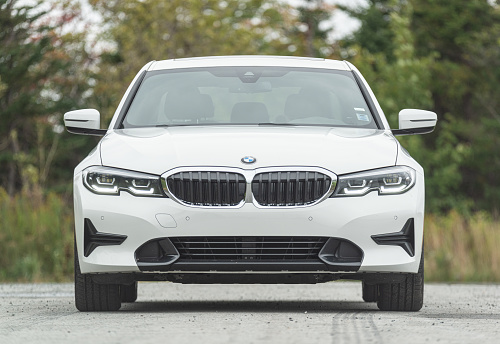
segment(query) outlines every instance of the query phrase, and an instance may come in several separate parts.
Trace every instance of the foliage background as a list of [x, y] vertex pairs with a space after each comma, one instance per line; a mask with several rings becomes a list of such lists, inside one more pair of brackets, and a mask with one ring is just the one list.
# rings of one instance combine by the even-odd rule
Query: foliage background
[[[500, 94], [500, 7], [495, 0], [368, 0], [360, 7], [342, 7], [325, 0], [304, 0], [298, 5], [276, 0], [88, 0], [86, 12], [78, 0], [42, 0], [36, 1], [0, 0], [0, 253], [0, 281], [35, 281], [66, 280], [71, 278], [73, 233], [71, 184], [73, 167], [98, 143], [94, 138], [70, 135], [63, 130], [62, 116], [65, 111], [81, 108], [98, 108], [106, 127], [125, 89], [140, 68], [150, 60], [212, 55], [250, 54], [307, 56], [349, 60], [359, 68], [375, 92], [392, 126], [397, 128], [397, 113], [404, 108], [421, 108], [438, 112], [439, 122], [434, 134], [399, 138], [403, 145], [424, 166], [426, 173], [426, 278], [435, 281], [500, 281], [500, 222], [498, 217], [500, 206]], [[360, 27], [347, 37], [334, 40], [330, 16], [341, 10], [360, 21]]]

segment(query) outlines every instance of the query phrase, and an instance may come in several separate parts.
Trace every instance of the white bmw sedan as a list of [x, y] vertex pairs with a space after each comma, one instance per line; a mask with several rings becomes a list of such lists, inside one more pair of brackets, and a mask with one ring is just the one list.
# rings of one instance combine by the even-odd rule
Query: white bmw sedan
[[75, 297], [77, 310], [86, 311], [117, 311], [123, 303], [137, 300], [137, 281], [166, 281], [178, 283], [320, 283], [343, 279], [362, 281], [363, 300], [376, 303], [381, 310], [418, 311], [423, 304], [423, 263], [424, 171], [399, 143], [395, 135], [431, 133], [437, 121], [436, 113], [406, 108], [399, 113], [399, 129], [391, 130], [384, 114], [368, 84], [356, 68], [348, 62], [320, 59], [260, 56], [235, 56], [179, 59], [149, 62], [137, 75], [124, 95], [107, 129], [100, 129], [100, 113], [92, 108], [67, 112], [64, 117], [67, 130], [72, 133], [104, 136], [96, 147], [74, 170], [75, 254]]

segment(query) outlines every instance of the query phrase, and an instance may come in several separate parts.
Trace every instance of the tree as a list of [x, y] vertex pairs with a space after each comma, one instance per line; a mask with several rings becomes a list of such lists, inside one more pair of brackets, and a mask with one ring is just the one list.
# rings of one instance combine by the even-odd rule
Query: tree
[[[298, 12], [289, 5], [280, 3], [274, 0], [248, 0], [230, 1], [208, 0], [174, 0], [170, 1], [152, 0], [147, 1], [125, 0], [117, 1], [91, 0], [92, 7], [102, 15], [107, 30], [103, 39], [108, 42], [109, 49], [102, 54], [99, 74], [94, 92], [96, 105], [103, 113], [106, 120], [110, 119], [127, 86], [139, 69], [148, 61], [187, 57], [219, 55], [272, 54], [282, 55], [299, 54], [307, 49], [296, 28], [300, 25], [298, 17], [301, 13], [305, 15], [306, 11]], [[317, 28], [318, 22], [311, 13], [307, 20], [316, 20], [313, 24], [316, 31], [312, 49], [316, 49], [317, 43], [326, 32]]]
[[424, 55], [432, 51], [437, 54], [436, 62], [431, 68], [435, 81], [430, 85], [436, 111], [443, 116], [451, 135], [455, 136], [457, 141], [457, 151], [465, 149], [470, 152], [459, 167], [462, 176], [461, 193], [466, 194], [475, 204], [474, 208], [491, 209], [500, 209], [500, 176], [497, 172], [500, 168], [500, 158], [496, 147], [500, 147], [500, 121], [498, 87], [500, 80], [500, 50], [498, 42], [500, 35], [500, 8], [497, 4], [487, 0], [420, 0], [413, 1], [415, 10], [412, 23], [412, 28], [415, 34], [417, 54]]
[[[378, 10], [381, 18], [386, 16], [389, 10], [388, 18], [384, 19], [382, 34], [387, 37], [392, 37], [390, 42], [386, 43], [383, 49], [373, 48], [370, 42], [365, 46], [367, 31], [363, 27], [345, 42], [340, 43], [352, 55], [351, 60], [360, 69], [372, 87], [392, 127], [398, 127], [398, 112], [404, 108], [419, 108], [432, 110], [434, 104], [431, 90], [431, 86], [434, 81], [432, 77], [432, 67], [435, 63], [436, 54], [431, 53], [425, 56], [418, 56], [416, 52], [415, 41], [411, 28], [411, 22], [413, 15], [413, 5], [394, 1], [381, 1], [385, 5], [380, 7], [380, 1], [371, 1], [372, 9], [356, 10], [357, 15], [367, 15], [373, 22]], [[426, 171], [426, 199], [428, 207], [431, 211], [444, 210], [459, 206], [464, 200], [459, 201], [461, 178], [459, 167], [467, 153], [466, 148], [460, 152], [455, 152], [456, 137], [449, 133], [446, 126], [442, 126], [440, 121], [440, 127], [432, 135], [422, 136], [398, 137], [402, 144], [424, 167]], [[434, 149], [436, 142], [441, 146], [439, 150]], [[428, 142], [428, 136], [433, 136], [432, 144]], [[373, 34], [377, 37], [378, 31]]]
[[368, 0], [366, 6], [352, 8], [347, 6], [339, 6], [339, 8], [350, 15], [350, 16], [359, 20], [361, 25], [350, 37], [345, 38], [342, 44], [345, 48], [356, 44], [372, 54], [377, 54], [381, 53], [388, 60], [393, 62], [394, 58], [394, 30], [390, 27], [391, 19], [391, 15], [395, 10], [396, 3], [392, 0]]
[[[395, 125], [397, 107], [419, 107], [436, 111], [439, 119], [436, 131], [430, 135], [400, 139], [408, 149], [426, 168], [427, 199], [430, 210], [469, 209], [498, 209], [500, 203], [500, 177], [494, 172], [500, 168], [500, 159], [494, 147], [500, 146], [500, 116], [497, 110], [499, 103], [496, 89], [500, 79], [498, 38], [500, 34], [499, 7], [486, 0], [459, 0], [455, 1], [435, 0], [372, 0], [367, 8], [351, 10], [362, 22], [361, 28], [342, 43], [344, 54], [356, 61], [367, 75], [386, 112], [391, 123]], [[410, 48], [413, 63], [408, 64], [408, 59], [402, 59], [401, 52]], [[380, 23], [381, 28], [373, 29], [372, 23]], [[405, 17], [406, 24], [402, 26], [398, 24]], [[370, 42], [370, 31], [374, 42]], [[392, 37], [389, 43], [383, 41]]]
[[300, 56], [321, 57], [328, 56], [331, 52], [331, 44], [328, 43], [328, 36], [332, 29], [331, 27], [321, 27], [330, 17], [332, 12], [335, 8], [335, 6], [327, 4], [324, 0], [306, 0], [304, 5], [298, 7], [298, 24], [295, 28], [294, 33], [300, 40], [302, 49], [297, 50]]
[[258, 52], [260, 41], [265, 34], [262, 23], [266, 20], [264, 2], [260, 0], [230, 1], [205, 0], [201, 1], [185, 0], [162, 1], [158, 0], [143, 1], [127, 0], [118, 1], [92, 0], [91, 4], [102, 16], [108, 30], [103, 38], [111, 48], [102, 53], [96, 87], [94, 91], [97, 107], [103, 111], [105, 119], [109, 120], [128, 84], [143, 65], [150, 61], [186, 57], [234, 54], [253, 54]]
[[31, 5], [15, 0], [0, 0], [0, 78], [1, 82], [0, 103], [0, 185], [5, 187], [10, 195], [21, 189], [34, 194], [39, 194], [49, 178], [49, 172], [57, 156], [59, 140], [62, 132], [61, 122], [61, 113], [79, 101], [88, 88], [84, 73], [87, 56], [82, 38], [76, 35], [64, 32], [64, 26], [75, 19], [75, 6], [67, 2], [54, 2], [51, 9], [61, 14], [49, 16], [47, 11], [43, 11], [40, 3]]

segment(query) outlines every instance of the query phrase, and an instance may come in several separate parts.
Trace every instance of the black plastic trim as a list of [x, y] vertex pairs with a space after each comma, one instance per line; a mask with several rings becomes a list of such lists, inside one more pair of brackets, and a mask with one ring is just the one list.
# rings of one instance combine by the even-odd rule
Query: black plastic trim
[[395, 136], [412, 135], [421, 134], [425, 134], [433, 132], [436, 126], [432, 126], [430, 127], [413, 128], [409, 129], [393, 129], [391, 130], [393, 135]]
[[255, 236], [257, 237], [243, 236], [210, 236], [208, 237], [171, 237], [170, 239], [179, 252], [183, 261], [228, 262], [252, 263], [256, 264], [260, 262], [276, 262], [319, 261], [318, 254], [329, 238], [325, 237]]
[[86, 135], [99, 136], [103, 136], [107, 133], [107, 129], [90, 129], [86, 128], [72, 127], [66, 126], [67, 131], [70, 133], [75, 134]]
[[119, 245], [123, 243], [127, 237], [126, 235], [112, 234], [108, 233], [98, 232], [90, 219], [86, 218], [84, 220], [84, 256], [87, 257], [99, 246], [104, 246]]
[[163, 267], [169, 266], [178, 259], [179, 259], [180, 255], [176, 248], [168, 238], [161, 238], [159, 239], [154, 239], [147, 242], [140, 246], [135, 252], [135, 259], [138, 266], [141, 271], [154, 271], [163, 270]]
[[399, 246], [403, 248], [411, 257], [415, 257], [415, 246], [414, 223], [414, 219], [410, 217], [407, 221], [400, 232], [395, 233], [391, 233], [376, 235], [371, 236], [374, 241], [379, 245], [388, 245]]
[[116, 122], [114, 128], [115, 129], [122, 129], [123, 125], [122, 124], [126, 114], [128, 111], [135, 96], [136, 95], [139, 88], [142, 83], [147, 72], [145, 69], [141, 74], [132, 88], [123, 105]]
[[324, 283], [340, 279], [340, 274], [324, 273], [285, 273], [277, 274], [267, 273], [263, 274], [259, 273], [224, 273], [220, 274], [212, 273], [171, 273], [167, 274], [169, 281], [177, 283], [188, 284], [309, 284]]
[[170, 194], [177, 198], [182, 202], [190, 205], [222, 207], [227, 206], [233, 207], [241, 205], [245, 198], [246, 188], [246, 183], [245, 178], [242, 174], [234, 172], [210, 171], [184, 171], [169, 175], [166, 179], [166, 183]]
[[424, 122], [435, 121], [435, 119], [413, 119], [415, 120], [410, 120], [410, 122]]
[[343, 274], [341, 279], [348, 280], [359, 280], [364, 282], [370, 285], [379, 284], [402, 283], [407, 277], [408, 273], [389, 273], [381, 272], [383, 273], [375, 272], [362, 272], [364, 273]]
[[293, 273], [232, 273], [228, 272], [222, 273], [185, 273], [179, 272], [161, 273], [149, 273], [136, 272], [132, 273], [109, 273], [89, 274], [94, 283], [103, 284], [125, 284], [129, 285], [137, 281], [167, 281], [175, 283], [188, 284], [296, 284], [312, 284], [323, 283], [338, 280], [361, 280], [368, 284], [372, 285], [376, 284], [401, 283], [406, 279], [407, 273], [347, 273], [315, 272], [303, 273], [299, 272]]
[[139, 247], [135, 253], [137, 265], [141, 271], [159, 271], [203, 272], [214, 271], [233, 272], [256, 271], [267, 271], [271, 272], [296, 271], [356, 272], [360, 268], [363, 258], [363, 252], [359, 247], [344, 239], [330, 238], [323, 246], [315, 259], [301, 260], [268, 259], [264, 260], [237, 260], [233, 259], [223, 260], [185, 259], [169, 238], [158, 238], [149, 241]]
[[354, 271], [357, 271], [361, 265], [364, 257], [364, 253], [359, 247], [348, 240], [335, 238], [329, 238], [319, 253], [318, 257], [326, 264], [335, 266], [340, 265], [349, 265], [359, 267]]
[[351, 71], [356, 82], [362, 94], [373, 117], [378, 129], [383, 129], [382, 121], [380, 115], [377, 110], [372, 98], [371, 98], [367, 89], [362, 81], [354, 70], [351, 70]]
[[80, 122], [82, 123], [89, 122], [89, 120], [79, 119], [65, 119], [65, 122]]
[[280, 207], [308, 205], [316, 202], [321, 199], [327, 194], [331, 187], [332, 181], [330, 177], [323, 173], [315, 171], [295, 171], [274, 171], [257, 173], [253, 178], [251, 184], [251, 188], [254, 199], [259, 205], [269, 207]]
[[318, 261], [285, 262], [281, 261], [271, 262], [270, 261], [254, 263], [230, 262], [203, 262], [181, 261], [177, 261], [167, 270], [172, 271], [234, 271], [232, 272], [241, 271], [325, 271], [330, 271], [334, 272], [343, 271], [358, 271], [360, 264], [358, 263], [350, 263], [328, 264]]

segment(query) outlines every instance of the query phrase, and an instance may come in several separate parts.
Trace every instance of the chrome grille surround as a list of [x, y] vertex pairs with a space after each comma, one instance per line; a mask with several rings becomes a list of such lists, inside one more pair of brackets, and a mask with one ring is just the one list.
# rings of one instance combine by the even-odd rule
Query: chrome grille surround
[[[327, 198], [334, 192], [337, 182], [337, 175], [330, 171], [319, 167], [295, 166], [266, 167], [253, 169], [246, 169], [227, 167], [223, 167], [192, 166], [172, 169], [164, 173], [161, 177], [163, 189], [168, 196], [175, 201], [186, 206], [200, 208], [238, 208], [242, 207], [247, 203], [251, 203], [258, 208], [296, 208], [312, 206], [321, 202]], [[245, 182], [245, 191], [243, 196], [241, 188], [239, 195], [244, 197], [238, 203], [234, 202], [229, 203], [219, 202], [194, 202], [181, 196], [169, 180], [180, 173], [184, 176], [191, 174], [197, 180], [200, 178], [195, 176], [209, 177], [208, 171], [212, 175], [217, 173], [222, 174], [226, 174], [242, 176]], [[256, 177], [258, 178], [262, 175], [276, 173], [280, 175], [291, 175], [312, 176], [321, 177], [323, 184], [317, 189], [314, 197], [306, 202], [264, 202], [254, 195], [252, 191], [252, 185]], [[240, 188], [242, 184], [238, 184]], [[317, 191], [321, 188], [321, 192]]]

